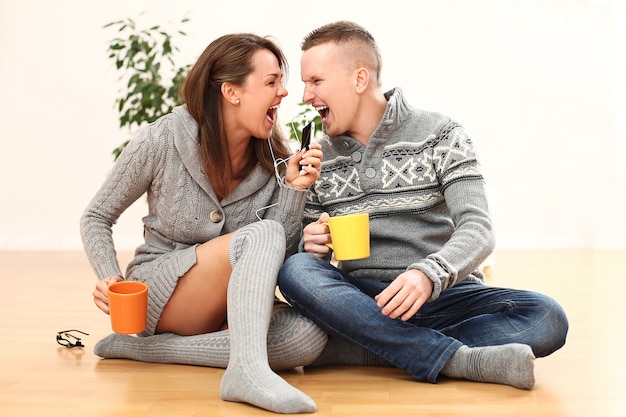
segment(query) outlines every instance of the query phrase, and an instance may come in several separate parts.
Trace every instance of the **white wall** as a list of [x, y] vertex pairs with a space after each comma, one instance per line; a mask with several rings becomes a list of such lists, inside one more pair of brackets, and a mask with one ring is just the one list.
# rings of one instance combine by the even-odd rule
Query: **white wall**
[[[621, 219], [626, 210], [626, 121], [625, 9], [619, 1], [541, 0], [392, 0], [374, 8], [362, 1], [319, 1], [308, 3], [285, 0], [235, 0], [227, 2], [180, 0], [105, 1], [65, 0], [0, 0], [0, 185], [0, 249], [81, 249], [77, 219], [112, 165], [111, 150], [128, 137], [128, 132], [119, 128], [114, 103], [118, 91], [117, 74], [106, 56], [107, 41], [115, 34], [102, 28], [108, 22], [132, 16], [146, 25], [174, 23], [187, 14], [192, 20], [185, 26], [188, 36], [181, 39], [181, 59], [191, 63], [211, 40], [224, 33], [247, 31], [276, 36], [290, 60], [289, 96], [283, 103], [280, 116], [284, 122], [295, 115], [303, 92], [299, 77], [299, 43], [303, 36], [317, 26], [338, 19], [351, 19], [367, 27], [377, 39], [384, 55], [383, 80], [386, 88], [400, 85], [416, 107], [444, 112], [462, 123], [477, 142], [493, 200], [499, 248], [626, 248], [626, 223]], [[114, 229], [119, 249], [130, 249], [140, 242], [144, 201], [137, 202]]]

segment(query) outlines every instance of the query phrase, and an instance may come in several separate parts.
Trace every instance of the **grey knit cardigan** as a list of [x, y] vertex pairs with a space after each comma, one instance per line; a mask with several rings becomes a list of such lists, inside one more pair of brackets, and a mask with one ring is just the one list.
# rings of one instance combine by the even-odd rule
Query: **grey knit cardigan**
[[220, 201], [216, 196], [204, 172], [198, 140], [198, 125], [183, 105], [140, 131], [121, 154], [103, 184], [85, 210], [80, 222], [80, 231], [85, 251], [98, 279], [122, 274], [116, 255], [112, 233], [112, 227], [123, 212], [135, 201], [147, 192], [148, 213], [143, 218], [145, 242], [136, 249], [135, 256], [127, 268], [126, 278], [149, 283], [149, 309], [148, 326], [144, 334], [153, 334], [160, 315], [176, 285], [178, 278], [185, 274], [196, 262], [195, 249], [197, 245], [233, 231], [260, 218], [276, 220], [284, 226], [287, 242], [288, 253], [294, 252], [301, 237], [302, 214], [306, 198], [306, 191], [278, 185], [273, 172], [266, 172], [258, 165], [229, 196]]

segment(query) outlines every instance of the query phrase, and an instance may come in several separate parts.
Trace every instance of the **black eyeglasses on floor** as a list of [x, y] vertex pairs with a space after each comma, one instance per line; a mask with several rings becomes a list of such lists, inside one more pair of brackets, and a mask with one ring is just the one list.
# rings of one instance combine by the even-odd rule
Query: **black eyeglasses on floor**
[[83, 335], [89, 335], [89, 334], [76, 329], [67, 330], [61, 331], [57, 333], [56, 340], [58, 344], [69, 348], [80, 347], [80, 348], [85, 347], [81, 341], [81, 337], [80, 337], [71, 333], [79, 333]]

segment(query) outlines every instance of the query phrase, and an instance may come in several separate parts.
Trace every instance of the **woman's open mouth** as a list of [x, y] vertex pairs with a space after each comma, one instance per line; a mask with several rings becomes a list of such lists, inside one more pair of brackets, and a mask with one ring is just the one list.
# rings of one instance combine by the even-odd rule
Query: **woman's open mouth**
[[266, 114], [266, 118], [269, 122], [273, 124], [275, 122], [276, 118], [277, 109], [279, 108], [279, 105], [275, 105], [271, 107], [270, 107], [267, 112]]

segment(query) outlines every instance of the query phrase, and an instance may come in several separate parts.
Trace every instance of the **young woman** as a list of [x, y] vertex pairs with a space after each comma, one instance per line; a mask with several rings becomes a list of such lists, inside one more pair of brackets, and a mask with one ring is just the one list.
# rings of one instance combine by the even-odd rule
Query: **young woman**
[[[291, 157], [277, 123], [277, 109], [287, 92], [282, 83], [287, 64], [282, 52], [272, 40], [251, 34], [232, 34], [218, 38], [207, 47], [188, 74], [181, 92], [184, 104], [142, 130], [123, 151], [106, 180], [86, 209], [81, 219], [81, 233], [86, 253], [99, 280], [93, 294], [96, 305], [108, 315], [107, 287], [112, 283], [123, 279], [143, 281], [149, 286], [148, 327], [138, 337], [113, 334], [96, 344], [95, 353], [103, 357], [227, 367], [221, 383], [221, 397], [226, 400], [249, 403], [279, 413], [313, 412], [317, 408], [312, 400], [274, 373], [268, 363], [276, 370], [312, 363], [324, 347], [327, 336], [309, 321], [287, 306], [273, 310], [277, 275], [286, 255], [296, 252], [307, 188], [318, 178], [322, 155], [320, 146], [315, 144]], [[145, 243], [138, 247], [124, 278], [118, 263], [112, 237], [112, 226], [125, 209], [147, 192], [148, 214], [143, 218]]]

